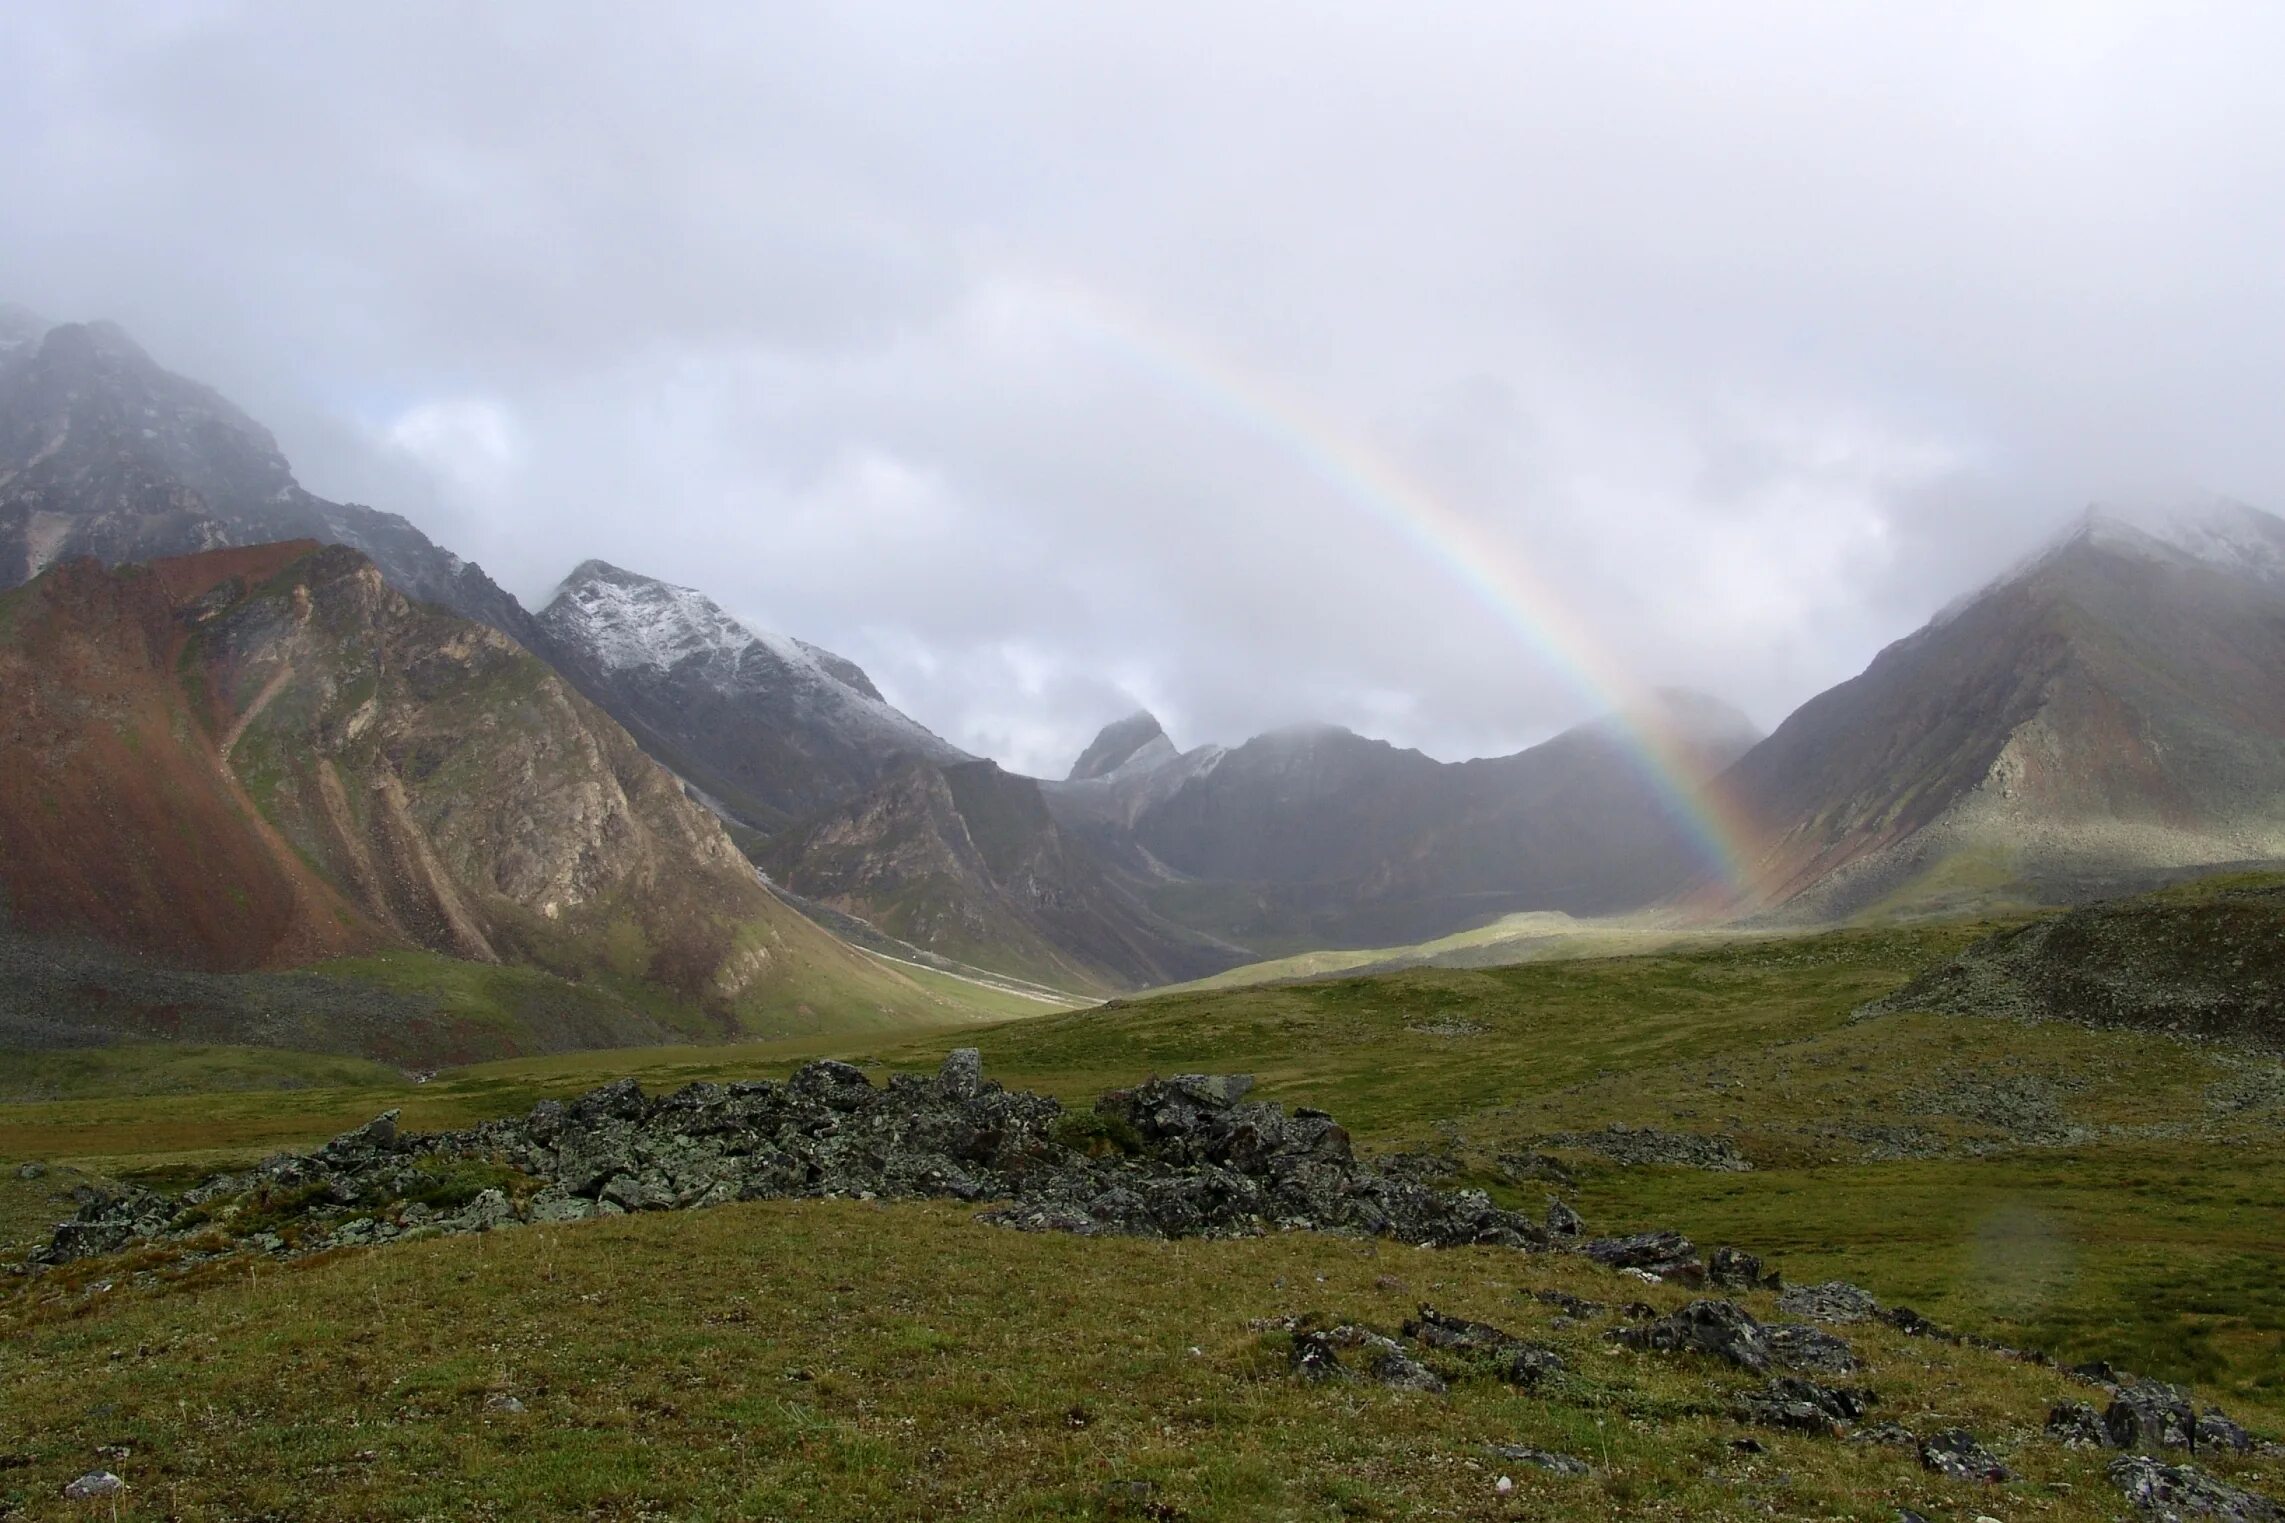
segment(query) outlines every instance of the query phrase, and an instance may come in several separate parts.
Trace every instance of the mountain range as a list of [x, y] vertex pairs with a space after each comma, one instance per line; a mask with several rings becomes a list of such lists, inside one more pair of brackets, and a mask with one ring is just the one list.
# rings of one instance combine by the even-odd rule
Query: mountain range
[[[0, 755], [0, 881], [8, 936], [78, 941], [209, 974], [322, 964], [395, 948], [617, 989], [715, 1032], [781, 1030], [805, 1021], [947, 1019], [944, 986], [896, 960], [1094, 996], [1196, 977], [1283, 952], [1420, 941], [1520, 911], [1817, 920], [2079, 899], [2202, 865], [2285, 856], [2285, 523], [2224, 498], [2087, 512], [2039, 554], [1938, 616], [1765, 735], [1716, 699], [1671, 691], [1512, 755], [1449, 763], [1322, 724], [1182, 751], [1147, 712], [1109, 723], [1061, 780], [1022, 778], [962, 751], [895, 708], [855, 662], [748, 624], [701, 592], [589, 559], [535, 612], [401, 518], [302, 489], [269, 433], [209, 388], [166, 371], [111, 324], [53, 324], [0, 308], [0, 589]], [[1733, 861], [1712, 861], [1676, 784], [1736, 823]], [[636, 1020], [578, 1036], [532, 1031], [509, 1044], [655, 1037]], [[1654, 731], [1671, 775], [1651, 781], [1637, 756]]]

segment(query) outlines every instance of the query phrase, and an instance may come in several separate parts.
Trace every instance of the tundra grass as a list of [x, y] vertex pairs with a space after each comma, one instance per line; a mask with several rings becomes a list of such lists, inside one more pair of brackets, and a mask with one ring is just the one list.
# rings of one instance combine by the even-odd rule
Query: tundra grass
[[[101, 1267], [32, 1279], [0, 1315], [20, 1319], [0, 1368], [0, 1417], [53, 1408], [56, 1449], [25, 1450], [42, 1482], [110, 1442], [153, 1456], [180, 1516], [313, 1512], [310, 1476], [337, 1488], [336, 1516], [572, 1511], [598, 1516], [1110, 1515], [1108, 1480], [1152, 1480], [1151, 1501], [1189, 1516], [1749, 1516], [2100, 1516], [2116, 1509], [2096, 1470], [2029, 1440], [2054, 1378], [1916, 1343], [1874, 1381], [1909, 1426], [1942, 1416], [1998, 1424], [2030, 1481], [1985, 1498], [1950, 1491], [1878, 1447], [1765, 1438], [1774, 1454], [1749, 1462], [1726, 1447], [1733, 1430], [1642, 1367], [1646, 1406], [1579, 1409], [1470, 1388], [1447, 1400], [1291, 1387], [1246, 1318], [1311, 1310], [1388, 1321], [1418, 1292], [1497, 1322], [1530, 1323], [1518, 1284], [1597, 1273], [1575, 1262], [1485, 1253], [1419, 1254], [1306, 1235], [1238, 1245], [1088, 1242], [996, 1232], [949, 1208], [765, 1205], [405, 1246], [168, 1293], [73, 1291]], [[930, 1068], [951, 1045], [981, 1045], [991, 1077], [1077, 1102], [1156, 1071], [1253, 1071], [1270, 1098], [1331, 1108], [1369, 1150], [1432, 1150], [1449, 1174], [1529, 1209], [1558, 1189], [1602, 1232], [1657, 1226], [1771, 1253], [1792, 1280], [1839, 1275], [1965, 1329], [2197, 1383], [2255, 1425], [2285, 1430], [2285, 1073], [2276, 1060], [2149, 1035], [1918, 1013], [1853, 1020], [1852, 1011], [1973, 938], [1979, 926], [1875, 929], [1494, 969], [1438, 969], [1149, 999], [918, 1038], [836, 1037], [513, 1059], [410, 1082], [199, 1096], [140, 1095], [0, 1106], [0, 1154], [180, 1176], [214, 1161], [321, 1140], [398, 1104], [413, 1127], [461, 1125], [632, 1072], [649, 1087], [773, 1074], [828, 1053], [886, 1070]], [[1622, 1167], [1546, 1139], [1614, 1123], [1734, 1136], [1752, 1172]], [[1585, 1483], [1525, 1474], [1505, 1505], [1489, 1497], [1488, 1441], [1611, 1446], [1603, 1474]], [[339, 1371], [345, 1406], [264, 1377], [265, 1357], [284, 1370]], [[528, 1414], [484, 1413], [493, 1387], [517, 1394]], [[126, 1399], [125, 1371], [148, 1373], [151, 1399]], [[273, 1459], [224, 1475], [232, 1449]], [[1574, 1182], [1534, 1177], [1546, 1152]]]
[[58, 1099], [89, 1095], [125, 1096], [190, 1095], [247, 1090], [279, 1091], [370, 1087], [397, 1083], [401, 1076], [391, 1066], [359, 1058], [237, 1046], [182, 1043], [124, 1042], [109, 1046], [9, 1053], [0, 1072], [0, 1103]]
[[[1922, 1431], [1968, 1425], [2018, 1473], [2005, 1487], [1948, 1482], [1922, 1471], [1908, 1449], [1757, 1431], [1752, 1453], [1728, 1406], [1752, 1381], [1703, 1359], [1632, 1353], [1605, 1340], [1608, 1319], [1563, 1325], [1533, 1289], [1677, 1305], [1684, 1292], [1625, 1280], [1576, 1259], [1481, 1249], [1434, 1252], [1306, 1234], [1236, 1242], [1153, 1243], [1010, 1233], [944, 1206], [778, 1202], [442, 1239], [287, 1266], [239, 1264], [175, 1284], [140, 1286], [91, 1270], [50, 1276], [0, 1298], [0, 1498], [47, 1516], [69, 1477], [101, 1465], [129, 1482], [121, 1517], [1025, 1518], [1825, 1518], [1888, 1522], [1901, 1505], [1930, 1515], [2095, 1521], [2119, 1511], [2099, 1456], [2061, 1449], [2036, 1431], [2052, 1403], [2088, 1393], [2054, 1372], [1869, 1328], [1851, 1330], [1887, 1417]], [[1439, 1397], [1356, 1382], [1306, 1386], [1287, 1374], [1288, 1339], [1259, 1320], [1309, 1313], [1393, 1329], [1421, 1300], [1550, 1342], [1572, 1366], [1555, 1386], [1530, 1395], [1478, 1377]], [[1495, 1456], [1493, 1444], [1533, 1446], [1586, 1460], [1591, 1476], [1561, 1477]], [[2227, 1472], [2274, 1485], [2274, 1464], [2220, 1461]]]

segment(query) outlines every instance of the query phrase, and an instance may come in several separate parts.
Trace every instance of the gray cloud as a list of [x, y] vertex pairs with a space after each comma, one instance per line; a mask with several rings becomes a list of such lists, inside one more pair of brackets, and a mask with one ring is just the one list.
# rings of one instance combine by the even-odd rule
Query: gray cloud
[[[1707, 688], [1771, 722], [2021, 552], [2088, 496], [2192, 482], [2284, 505], [2285, 105], [2266, 76], [2285, 29], [2271, 6], [2111, 6], [751, 7], [14, 6], [0, 14], [12, 89], [0, 103], [0, 292], [58, 316], [109, 315], [273, 424], [312, 489], [401, 509], [530, 599], [591, 553], [706, 588], [741, 614], [848, 652], [926, 723], [1023, 768], [1057, 770], [1104, 718], [1148, 702], [1188, 741], [1325, 717], [1450, 757], [1513, 748], [1594, 710], [1568, 659], [1589, 648], [1646, 680]], [[1327, 449], [1365, 456], [1469, 527], [1474, 551], [1439, 550], [1326, 465]], [[1470, 584], [1521, 565], [1569, 610], [1515, 617]]]

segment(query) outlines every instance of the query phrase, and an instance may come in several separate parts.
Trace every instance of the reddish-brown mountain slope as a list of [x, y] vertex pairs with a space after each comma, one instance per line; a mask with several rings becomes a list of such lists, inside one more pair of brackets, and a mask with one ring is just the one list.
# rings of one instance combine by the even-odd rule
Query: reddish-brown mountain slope
[[92, 937], [190, 967], [224, 970], [292, 965], [363, 948], [402, 946], [647, 985], [706, 1015], [723, 1032], [828, 1023], [836, 1010], [879, 1019], [925, 1014], [931, 997], [807, 923], [767, 892], [719, 826], [618, 727], [512, 640], [489, 627], [404, 598], [361, 553], [303, 543], [210, 553], [113, 570], [77, 559], [0, 599], [0, 884], [15, 931]]
[[189, 702], [176, 670], [202, 598], [267, 580], [316, 547], [303, 542], [162, 561], [150, 574], [113, 577], [88, 560], [72, 562], [7, 600], [0, 670], [0, 872], [13, 922], [26, 931], [82, 933], [195, 967], [238, 968], [306, 961], [385, 939], [268, 827], [224, 764], [216, 742], [220, 718]]

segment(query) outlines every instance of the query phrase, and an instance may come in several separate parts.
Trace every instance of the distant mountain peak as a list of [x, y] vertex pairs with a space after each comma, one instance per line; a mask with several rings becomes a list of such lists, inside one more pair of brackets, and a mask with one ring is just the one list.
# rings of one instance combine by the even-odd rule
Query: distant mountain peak
[[734, 618], [703, 592], [622, 568], [597, 558], [582, 562], [564, 581], [538, 617], [557, 636], [574, 635], [604, 668], [615, 671], [636, 668], [667, 670], [695, 656], [736, 662], [749, 648], [759, 645], [788, 667], [805, 668], [817, 666], [797, 642], [787, 636], [753, 629]]
[[2152, 542], [2213, 568], [2267, 582], [2285, 582], [2285, 521], [2248, 504], [2217, 494], [2199, 493], [2141, 502], [2102, 502], [2090, 506], [2075, 524], [2070, 538], [2115, 548], [2140, 548]]
[[746, 625], [702, 592], [626, 569], [596, 557], [582, 562], [559, 586], [540, 616], [560, 634], [574, 634], [607, 670], [652, 667], [663, 671], [696, 654], [736, 661], [757, 645], [793, 672], [846, 687], [873, 704], [887, 706], [878, 689], [857, 663], [808, 642]]
[[566, 591], [582, 583], [601, 580], [633, 584], [649, 583], [656, 580], [626, 570], [600, 558], [590, 558], [577, 565], [558, 585], [550, 600], [563, 596]]
[[358, 505], [326, 501], [300, 487], [273, 434], [209, 386], [165, 369], [117, 325], [102, 321], [54, 325], [20, 307], [0, 307], [0, 589], [28, 579], [61, 560], [90, 555], [108, 565], [170, 557], [208, 549], [307, 538], [350, 545], [367, 554], [394, 586], [420, 601], [441, 604], [529, 644], [537, 633], [524, 609], [477, 567], [441, 549], [404, 518]]
[[769, 828], [869, 786], [895, 757], [912, 753], [942, 764], [963, 761], [966, 755], [893, 707], [856, 663], [804, 641], [744, 624], [703, 593], [592, 558], [575, 567], [537, 617], [547, 649], [585, 691], [729, 814], [757, 828]]
[[43, 345], [66, 351], [76, 351], [116, 363], [129, 363], [157, 369], [156, 363], [142, 346], [119, 324], [104, 318], [49, 326], [42, 338]]
[[46, 319], [19, 304], [0, 302], [0, 358], [5, 358], [17, 352], [36, 345], [54, 325]]
[[2089, 504], [2036, 549], [2005, 572], [1946, 605], [1929, 621], [1928, 629], [1944, 627], [1990, 595], [2023, 582], [2070, 557], [2090, 553], [2188, 561], [2266, 586], [2285, 587], [2285, 520], [2227, 496], [2200, 490], [2186, 490], [2159, 495], [2108, 499]]
[[1167, 759], [1176, 753], [1156, 717], [1146, 710], [1138, 710], [1105, 726], [1077, 760], [1068, 775], [1068, 781], [1081, 781], [1106, 777], [1127, 767], [1147, 751], [1155, 755], [1162, 750]]

